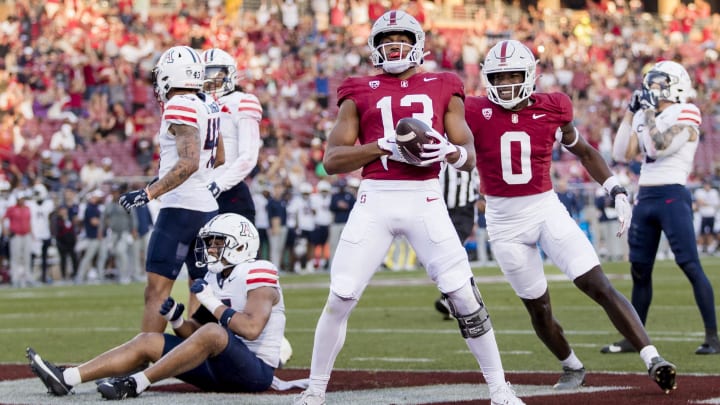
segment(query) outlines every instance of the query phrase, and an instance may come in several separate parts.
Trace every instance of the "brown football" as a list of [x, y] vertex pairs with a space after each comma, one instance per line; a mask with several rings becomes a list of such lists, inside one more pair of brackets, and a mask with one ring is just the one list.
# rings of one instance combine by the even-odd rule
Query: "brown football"
[[420, 155], [423, 151], [423, 145], [435, 142], [434, 138], [430, 137], [425, 134], [432, 130], [426, 123], [418, 119], [412, 118], [403, 118], [398, 121], [395, 129], [396, 133], [396, 139], [398, 150], [405, 160], [410, 164], [417, 165], [421, 163], [422, 159]]

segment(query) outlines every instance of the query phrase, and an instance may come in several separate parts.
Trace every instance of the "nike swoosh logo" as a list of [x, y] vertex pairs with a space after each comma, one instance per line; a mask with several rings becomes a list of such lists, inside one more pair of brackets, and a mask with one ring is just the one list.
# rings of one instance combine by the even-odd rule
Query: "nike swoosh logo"
[[666, 204], [670, 204], [675, 200], [673, 199], [666, 199], [665, 202]]
[[439, 197], [431, 198], [433, 197], [426, 197], [426, 202], [432, 202], [439, 199]]
[[547, 115], [545, 114], [533, 114], [532, 117], [534, 119], [538, 119], [543, 117]]
[[426, 77], [422, 79], [424, 80], [422, 81], [427, 82], [432, 81], [438, 79], [435, 77]]

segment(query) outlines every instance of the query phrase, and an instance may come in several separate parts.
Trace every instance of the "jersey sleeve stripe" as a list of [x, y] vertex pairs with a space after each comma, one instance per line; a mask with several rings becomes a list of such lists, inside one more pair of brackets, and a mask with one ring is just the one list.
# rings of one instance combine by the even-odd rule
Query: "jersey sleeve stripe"
[[679, 117], [678, 120], [678, 122], [690, 122], [696, 125], [700, 125], [700, 121], [696, 118], [692, 117]]
[[196, 109], [191, 107], [175, 105], [169, 105], [166, 110], [178, 110], [185, 111], [193, 113], [196, 113]]
[[248, 278], [246, 283], [249, 285], [261, 284], [276, 285], [278, 284], [278, 280], [275, 278], [262, 278], [259, 277], [255, 278]]
[[278, 273], [277, 270], [273, 269], [269, 269], [259, 268], [260, 269], [255, 269], [249, 270], [248, 274], [256, 274], [260, 273], [273, 275], [277, 276]]
[[163, 118], [167, 121], [176, 120], [189, 122], [197, 124], [197, 118], [194, 116], [190, 117], [181, 115], [176, 115], [166, 114]]

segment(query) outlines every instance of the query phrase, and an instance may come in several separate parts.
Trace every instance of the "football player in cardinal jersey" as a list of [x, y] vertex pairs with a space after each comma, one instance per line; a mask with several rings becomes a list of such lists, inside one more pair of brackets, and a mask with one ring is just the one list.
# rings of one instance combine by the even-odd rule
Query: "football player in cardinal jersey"
[[196, 267], [193, 253], [193, 249], [198, 230], [217, 213], [218, 205], [208, 187], [214, 165], [222, 163], [217, 159], [220, 122], [219, 106], [201, 93], [204, 80], [204, 67], [197, 52], [188, 46], [177, 46], [169, 49], [162, 54], [152, 74], [155, 93], [163, 108], [159, 134], [160, 155], [159, 178], [144, 188], [124, 193], [118, 201], [128, 211], [134, 207], [145, 205], [152, 199], [159, 199], [160, 209], [148, 246], [146, 268], [148, 280], [145, 292], [145, 308], [142, 323], [142, 332], [161, 332], [165, 330], [166, 320], [157, 314], [157, 310], [169, 294], [184, 262], [187, 266], [190, 280], [204, 277], [205, 270]]
[[[374, 76], [347, 78], [338, 89], [339, 116], [328, 138], [323, 162], [328, 174], [345, 173], [362, 169], [362, 179], [355, 204], [344, 229], [331, 265], [330, 293], [316, 328], [308, 389], [295, 400], [295, 404], [323, 404], [333, 365], [344, 343], [348, 319], [396, 235], [404, 235], [416, 251], [428, 274], [448, 301], [462, 334], [481, 367], [489, 387], [492, 404], [522, 404], [507, 383], [487, 308], [474, 282], [467, 255], [451, 223], [439, 184], [440, 163], [446, 161], [458, 169], [468, 171], [476, 165], [472, 136], [464, 118], [464, 91], [462, 83], [454, 73], [421, 73], [419, 66], [423, 62], [425, 33], [415, 18], [402, 11], [388, 11], [374, 23], [368, 40], [373, 65], [384, 72]], [[418, 118], [434, 129], [427, 134], [437, 143], [424, 145], [423, 161], [417, 165], [404, 164], [395, 144], [395, 130], [398, 120], [405, 117]]]
[[235, 59], [224, 50], [213, 48], [203, 52], [201, 56], [205, 69], [205, 77], [204, 92], [213, 96], [220, 107], [220, 129], [224, 150], [225, 163], [215, 168], [211, 183], [207, 186], [217, 199], [220, 213], [233, 212], [242, 215], [254, 223], [255, 217], [255, 206], [248, 186], [244, 180], [256, 165], [261, 144], [259, 125], [262, 115], [262, 108], [256, 96], [243, 92], [238, 83], [237, 65]]
[[[693, 222], [692, 196], [685, 186], [689, 174], [693, 168], [693, 161], [698, 144], [701, 114], [697, 106], [687, 102], [692, 92], [690, 77], [683, 66], [673, 61], [663, 61], [656, 64], [645, 74], [642, 89], [635, 91], [628, 109], [618, 130], [613, 147], [613, 158], [622, 163], [632, 159], [640, 152], [644, 155], [639, 181], [639, 190], [628, 237], [633, 285], [631, 300], [643, 323], [646, 321], [652, 297], [652, 273], [661, 233], [665, 233], [677, 263], [690, 281], [698, 308], [702, 317], [706, 334], [704, 343], [697, 348], [696, 354], [720, 354], [713, 287], [706, 276], [699, 259]], [[632, 347], [623, 340], [602, 348], [604, 353], [632, 351]]]
[[585, 369], [565, 338], [562, 328], [553, 315], [540, 247], [546, 254], [575, 285], [603, 308], [613, 324], [638, 350], [653, 379], [666, 391], [674, 388], [675, 367], [658, 354], [630, 302], [612, 286], [602, 269], [593, 246], [559, 200], [553, 189], [550, 167], [553, 144], [557, 141], [578, 157], [588, 172], [613, 197], [619, 218], [619, 236], [630, 226], [631, 209], [625, 192], [597, 150], [590, 146], [573, 125], [573, 107], [568, 96], [561, 93], [535, 93], [536, 60], [529, 48], [515, 40], [504, 40], [493, 46], [486, 56], [482, 72], [487, 88], [487, 97], [469, 97], [466, 101], [466, 118], [473, 133], [481, 182], [481, 193], [486, 196], [486, 211], [487, 229], [494, 256], [507, 279], [526, 307], [537, 335], [562, 364], [563, 373], [554, 389], [575, 389], [584, 383]]
[[196, 280], [191, 288], [202, 304], [193, 315], [184, 320], [184, 305], [168, 296], [155, 310], [172, 325], [174, 334], [156, 333], [141, 333], [131, 340], [100, 355], [76, 367], [62, 369], [43, 359], [31, 348], [26, 349], [32, 370], [44, 383], [52, 395], [61, 396], [71, 393], [74, 386], [81, 383], [131, 372], [148, 363], [153, 363], [150, 367], [125, 377], [109, 378], [98, 385], [97, 389], [105, 399], [116, 400], [138, 396], [152, 384], [163, 379], [175, 377], [206, 391], [217, 392], [261, 392], [271, 387], [275, 369], [280, 365], [281, 347], [286, 320], [283, 297], [276, 266], [266, 260], [255, 260], [259, 246], [258, 232], [250, 221], [239, 215], [230, 213], [217, 215], [199, 230], [196, 254], [199, 266], [207, 267], [206, 277]]

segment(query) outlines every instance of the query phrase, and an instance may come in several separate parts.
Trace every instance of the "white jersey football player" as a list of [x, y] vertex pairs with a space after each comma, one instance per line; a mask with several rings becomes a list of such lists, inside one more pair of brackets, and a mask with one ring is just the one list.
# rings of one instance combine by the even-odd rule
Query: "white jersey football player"
[[[138, 396], [154, 383], [170, 377], [176, 377], [205, 391], [216, 392], [261, 392], [275, 386], [274, 371], [280, 364], [286, 318], [282, 291], [280, 287], [278, 269], [268, 261], [255, 259], [259, 245], [257, 230], [247, 219], [238, 214], [218, 214], [199, 231], [196, 253], [199, 265], [208, 269], [204, 279], [197, 279], [191, 288], [202, 304], [189, 318], [183, 319], [184, 305], [168, 296], [156, 311], [171, 324], [174, 333], [141, 333], [131, 340], [76, 367], [61, 369], [42, 359], [31, 347], [26, 351], [32, 370], [45, 384], [51, 394], [61, 396], [71, 393], [74, 387], [83, 382], [135, 372], [127, 377], [109, 378], [98, 385], [98, 390], [104, 399], [117, 400]], [[147, 363], [154, 363], [140, 372], [132, 371]]]
[[[643, 89], [635, 92], [623, 121], [618, 129], [613, 150], [614, 159], [627, 162], [641, 152], [644, 157], [638, 182], [639, 188], [628, 239], [629, 245], [629, 257], [633, 279], [632, 302], [642, 322], [646, 321], [652, 298], [652, 273], [661, 233], [665, 233], [678, 265], [690, 281], [697, 305], [702, 317], [705, 329], [705, 341], [696, 350], [696, 354], [720, 354], [715, 305], [713, 288], [704, 271], [698, 255], [693, 222], [692, 196], [685, 186], [693, 167], [693, 161], [700, 137], [701, 113], [697, 106], [687, 101], [692, 93], [690, 76], [682, 65], [672, 61], [662, 61], [654, 65], [644, 76]], [[603, 352], [612, 353], [632, 350], [625, 340], [603, 347]]]
[[242, 91], [238, 84], [237, 65], [235, 59], [226, 52], [216, 47], [203, 52], [201, 56], [205, 69], [204, 92], [214, 97], [220, 108], [220, 129], [225, 156], [225, 163], [214, 170], [212, 180], [207, 186], [217, 199], [220, 213], [234, 212], [244, 216], [254, 223], [255, 217], [255, 208], [251, 192], [244, 181], [257, 164], [258, 156], [261, 145], [259, 126], [262, 116], [262, 107], [257, 97]]
[[[450, 220], [439, 183], [440, 163], [446, 161], [460, 170], [471, 171], [475, 165], [475, 152], [471, 133], [465, 121], [464, 88], [458, 76], [449, 72], [427, 73], [418, 69], [423, 60], [425, 33], [416, 19], [403, 11], [390, 10], [374, 23], [368, 40], [373, 66], [383, 70], [379, 75], [346, 78], [338, 89], [338, 118], [329, 136], [323, 162], [329, 174], [348, 173], [362, 168], [363, 180], [331, 265], [330, 293], [316, 328], [308, 389], [296, 400], [295, 404], [322, 404], [335, 360], [345, 341], [348, 319], [396, 236], [405, 236], [417, 253], [418, 258], [449, 304], [465, 342], [479, 364], [489, 388], [492, 404], [523, 404], [507, 384], [489, 312], [475, 283], [467, 255]], [[406, 116], [420, 119], [432, 128], [428, 133], [437, 143], [425, 144], [420, 165], [405, 164], [395, 144], [397, 122]]]
[[193, 252], [197, 231], [218, 212], [218, 204], [206, 185], [211, 181], [212, 169], [217, 163], [220, 123], [219, 106], [201, 92], [204, 80], [204, 67], [197, 52], [188, 46], [177, 46], [164, 51], [153, 71], [153, 83], [156, 96], [163, 107], [162, 117], [159, 134], [160, 162], [158, 179], [144, 188], [123, 194], [118, 201], [126, 210], [147, 204], [151, 199], [159, 199], [160, 209], [149, 244], [146, 265], [148, 281], [145, 293], [145, 308], [141, 330], [161, 332], [165, 329], [166, 321], [157, 314], [157, 309], [169, 294], [184, 262], [187, 266], [190, 280], [202, 278], [206, 271], [196, 267]]

